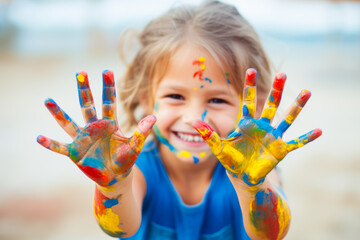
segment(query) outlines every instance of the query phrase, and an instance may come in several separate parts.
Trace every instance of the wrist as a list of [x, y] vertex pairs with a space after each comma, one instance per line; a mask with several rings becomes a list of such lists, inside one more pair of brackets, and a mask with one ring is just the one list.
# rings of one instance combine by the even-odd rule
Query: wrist
[[96, 184], [96, 189], [102, 193], [104, 195], [108, 197], [112, 197], [117, 196], [124, 193], [124, 192], [128, 192], [132, 187], [132, 180], [133, 176], [132, 172], [128, 172], [127, 176], [121, 175], [116, 176], [107, 186], [102, 186], [98, 184]]

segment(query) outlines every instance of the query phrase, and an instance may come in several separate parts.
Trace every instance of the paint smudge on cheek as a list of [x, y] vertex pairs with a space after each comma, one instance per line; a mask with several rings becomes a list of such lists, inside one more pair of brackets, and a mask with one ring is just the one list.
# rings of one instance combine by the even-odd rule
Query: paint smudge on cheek
[[207, 114], [207, 110], [204, 110], [204, 111], [201, 116], [202, 121], [204, 121]]
[[160, 143], [164, 144], [166, 146], [170, 149], [170, 151], [174, 152], [178, 152], [176, 148], [172, 145], [169, 142], [161, 133], [159, 129], [155, 123], [154, 128], [155, 134]]

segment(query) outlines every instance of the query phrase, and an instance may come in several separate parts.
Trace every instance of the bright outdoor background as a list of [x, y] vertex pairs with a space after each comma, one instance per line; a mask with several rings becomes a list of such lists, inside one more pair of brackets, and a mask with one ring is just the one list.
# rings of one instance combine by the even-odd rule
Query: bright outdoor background
[[[140, 28], [152, 18], [167, 10], [171, 6], [186, 2], [199, 3], [199, 0], [177, 1], [171, 0], [133, 0], [129, 1], [103, 0], [28, 0], [0, 0], [0, 164], [0, 239], [12, 240], [25, 239], [47, 240], [68, 239], [112, 239], [100, 231], [91, 212], [94, 184], [81, 173], [70, 160], [45, 149], [36, 143], [36, 137], [40, 134], [65, 142], [71, 141], [44, 107], [43, 101], [50, 96], [79, 124], [83, 123], [78, 103], [75, 76], [76, 71], [84, 70], [88, 72], [97, 107], [100, 109], [101, 95], [101, 72], [105, 69], [113, 70], [117, 79], [123, 72], [117, 53], [117, 43], [120, 35], [126, 27]], [[243, 15], [254, 25], [277, 70], [286, 72], [288, 77], [280, 112], [284, 111], [303, 88], [311, 89], [313, 95], [308, 104], [285, 136], [286, 140], [294, 138], [316, 127], [322, 128], [323, 136], [315, 142], [289, 155], [280, 165], [284, 188], [292, 210], [292, 224], [286, 239], [360, 239], [360, 146], [358, 138], [360, 131], [359, 119], [360, 89], [360, 3], [337, 1], [233, 0], [228, 2], [235, 4]], [[119, 112], [121, 120], [126, 117]]]

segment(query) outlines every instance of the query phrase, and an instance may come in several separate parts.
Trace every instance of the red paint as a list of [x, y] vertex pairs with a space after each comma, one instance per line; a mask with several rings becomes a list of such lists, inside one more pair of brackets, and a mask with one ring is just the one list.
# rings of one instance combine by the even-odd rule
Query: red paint
[[201, 65], [202, 63], [198, 60], [194, 60], [192, 64], [193, 65]]
[[195, 121], [192, 125], [200, 134], [204, 140], [210, 139], [212, 136], [214, 132], [214, 130], [211, 126], [206, 123], [202, 121]]
[[313, 141], [314, 140], [322, 135], [322, 130], [317, 128], [318, 129], [315, 129], [311, 132], [309, 137], [309, 141]]
[[103, 73], [103, 77], [104, 85], [109, 87], [114, 86], [114, 76], [113, 72], [109, 70], [105, 70]]
[[88, 98], [87, 100], [87, 96], [86, 92], [82, 92], [82, 99], [84, 103], [87, 102]]
[[57, 107], [56, 103], [49, 99], [48, 98], [45, 102], [46, 107], [49, 108], [53, 109], [57, 108]]
[[193, 75], [193, 79], [194, 78], [198, 75], [199, 79], [202, 80], [203, 80], [202, 75], [203, 75], [203, 71], [202, 70], [198, 70], [200, 71], [196, 71]]
[[[37, 137], [37, 142], [42, 145], [46, 147], [48, 146], [45, 146], [45, 143], [48, 141], [48, 140], [49, 139], [44, 136], [41, 135]], [[46, 145], [50, 145], [48, 144], [46, 144]]]
[[248, 85], [255, 86], [256, 84], [256, 77], [257, 73], [255, 69], [250, 68], [250, 70], [249, 68], [246, 72], [246, 85]]
[[298, 104], [302, 107], [304, 107], [306, 103], [311, 96], [311, 92], [307, 90], [303, 90], [300, 94], [297, 99]]
[[264, 195], [266, 198], [263, 199], [263, 204], [257, 204], [256, 200], [252, 203], [252, 207], [254, 212], [253, 214], [256, 216], [257, 223], [262, 223], [261, 225], [257, 226], [257, 229], [267, 234], [268, 239], [277, 239], [279, 234], [279, 221], [277, 213], [278, 203], [278, 199], [276, 195], [268, 188], [269, 193]]
[[[104, 174], [99, 170], [95, 168], [90, 166], [86, 166], [78, 165], [79, 168], [90, 178], [96, 182], [97, 182], [100, 184], [104, 185], [108, 183], [108, 176]], [[99, 181], [100, 180], [102, 181]]]
[[98, 188], [96, 188], [95, 193], [94, 199], [95, 207], [95, 214], [98, 215], [102, 215], [105, 209], [105, 205], [103, 204], [106, 200], [110, 199], [108, 198], [102, 194]]
[[274, 104], [279, 105], [282, 95], [282, 91], [276, 91], [276, 90], [272, 92], [273, 102]]
[[285, 83], [285, 82], [287, 78], [286, 74], [282, 73], [278, 73], [275, 77], [274, 83], [273, 84], [273, 88], [279, 91], [282, 91], [284, 87]]

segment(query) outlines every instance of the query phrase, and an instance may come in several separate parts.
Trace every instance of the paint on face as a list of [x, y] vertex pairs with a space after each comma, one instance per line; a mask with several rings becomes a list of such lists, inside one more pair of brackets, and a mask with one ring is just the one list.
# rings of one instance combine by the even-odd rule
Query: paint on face
[[207, 82], [212, 83], [212, 80], [209, 78], [205, 77], [205, 81], [209, 81]]
[[270, 189], [265, 190], [261, 190], [256, 193], [255, 198], [250, 205], [250, 218], [252, 225], [253, 231], [257, 233], [261, 236], [268, 239], [279, 239], [283, 234], [285, 230], [286, 226], [288, 226], [290, 222], [290, 214], [285, 202]]
[[202, 121], [204, 121], [207, 114], [207, 110], [204, 110], [204, 111], [201, 116]]
[[199, 70], [197, 71], [193, 74], [193, 78], [198, 77], [200, 81], [204, 80], [203, 76], [203, 72], [204, 72], [206, 67], [204, 63], [207, 60], [203, 57], [200, 57], [198, 60], [194, 60], [192, 64], [193, 65], [197, 65], [199, 66]]
[[231, 83], [229, 79], [229, 74], [227, 73], [225, 73], [226, 80], [228, 84], [232, 84]]
[[[162, 135], [159, 129], [155, 123], [154, 128], [155, 134], [160, 143], [161, 143], [168, 147], [172, 152], [176, 153], [179, 158], [182, 157], [188, 158], [192, 157], [194, 159], [194, 163], [198, 163], [199, 162], [199, 158], [195, 156], [192, 156], [190, 152], [176, 149], [173, 145], [171, 145], [167, 139]], [[201, 152], [199, 155], [199, 157], [205, 157], [205, 152]], [[198, 160], [195, 160], [196, 159]]]
[[113, 212], [111, 208], [119, 204], [119, 200], [121, 197], [121, 195], [114, 199], [110, 199], [105, 196], [98, 190], [97, 189], [95, 193], [94, 204], [94, 210], [95, 216], [97, 219], [101, 228], [107, 233], [111, 235], [115, 234], [118, 235], [125, 235], [126, 233], [119, 227], [121, 224], [119, 218], [119, 216]]

